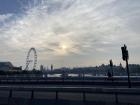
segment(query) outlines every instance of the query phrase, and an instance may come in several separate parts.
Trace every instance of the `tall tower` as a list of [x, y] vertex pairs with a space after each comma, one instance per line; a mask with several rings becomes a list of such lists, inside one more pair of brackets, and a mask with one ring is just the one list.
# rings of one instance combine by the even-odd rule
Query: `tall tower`
[[44, 70], [44, 66], [42, 65], [40, 65], [40, 71], [43, 71]]
[[51, 71], [53, 71], [53, 64], [51, 64]]

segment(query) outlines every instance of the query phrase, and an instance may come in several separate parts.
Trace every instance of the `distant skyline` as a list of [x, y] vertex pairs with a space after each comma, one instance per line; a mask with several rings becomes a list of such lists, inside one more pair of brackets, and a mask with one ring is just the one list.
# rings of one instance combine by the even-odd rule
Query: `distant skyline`
[[108, 64], [110, 59], [113, 59], [114, 64], [119, 65], [120, 62], [124, 63], [121, 58], [121, 47], [123, 44], [127, 44], [130, 56], [130, 63], [140, 64], [140, 0], [0, 0], [0, 47], [1, 51], [0, 57], [0, 61], [10, 61], [16, 66], [21, 66], [25, 67], [25, 62], [28, 50], [32, 47], [36, 48], [38, 57], [38, 66], [42, 65], [49, 66], [54, 63], [54, 67], [60, 67], [67, 66], [65, 67], [88, 66], [93, 66], [103, 64]]

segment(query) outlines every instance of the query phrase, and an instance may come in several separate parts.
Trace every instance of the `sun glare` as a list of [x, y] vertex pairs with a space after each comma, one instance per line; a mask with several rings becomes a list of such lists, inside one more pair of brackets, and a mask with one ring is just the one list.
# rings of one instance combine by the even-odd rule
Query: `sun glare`
[[66, 51], [67, 47], [66, 45], [62, 45], [61, 47], [64, 51], [65, 49]]
[[64, 55], [68, 53], [68, 46], [65, 44], [60, 44], [59, 51], [58, 49], [59, 54]]

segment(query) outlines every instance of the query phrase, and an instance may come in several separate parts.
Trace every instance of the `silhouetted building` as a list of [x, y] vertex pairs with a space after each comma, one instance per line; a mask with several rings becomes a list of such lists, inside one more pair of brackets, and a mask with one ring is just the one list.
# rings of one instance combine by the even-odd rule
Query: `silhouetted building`
[[40, 65], [40, 70], [42, 71], [46, 70], [45, 69], [43, 65]]
[[53, 65], [51, 63], [51, 72], [53, 69]]
[[18, 70], [22, 70], [22, 66], [18, 67], [14, 67], [11, 69], [17, 71]]
[[13, 70], [22, 70], [22, 67], [14, 67], [12, 63], [10, 62], [0, 62], [0, 70], [6, 71]]
[[120, 62], [120, 67], [122, 67], [122, 64]]

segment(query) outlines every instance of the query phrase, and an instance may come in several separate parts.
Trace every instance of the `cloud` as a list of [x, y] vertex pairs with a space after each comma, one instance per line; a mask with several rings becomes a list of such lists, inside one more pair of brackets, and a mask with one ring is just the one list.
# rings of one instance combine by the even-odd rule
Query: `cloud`
[[[14, 18], [10, 19], [12, 20], [4, 23], [7, 24], [0, 28], [0, 32], [1, 34], [0, 38], [4, 40], [1, 43], [11, 49], [20, 50], [26, 50], [30, 48], [30, 47], [34, 47], [39, 50], [40, 55], [48, 54], [51, 57], [55, 56], [55, 58], [63, 55], [71, 57], [73, 54], [77, 55], [77, 54], [82, 56], [85, 55], [92, 56], [93, 52], [96, 56], [100, 52], [104, 54], [115, 48], [120, 47], [120, 44], [126, 43], [132, 45], [132, 43], [136, 43], [137, 45], [140, 40], [139, 37], [139, 26], [137, 22], [139, 21], [140, 13], [137, 9], [140, 9], [140, 5], [137, 3], [138, 1], [133, 2], [128, 0], [129, 1], [111, 0], [53, 0], [31, 0], [26, 7], [22, 13]], [[4, 21], [11, 16], [4, 15], [0, 17], [0, 21]], [[67, 48], [64, 54], [64, 49], [61, 48], [64, 44]], [[133, 20], [133, 17], [138, 19], [137, 21]], [[134, 28], [130, 26], [133, 24]], [[134, 5], [128, 5], [132, 3]], [[139, 47], [139, 45], [136, 46]]]
[[8, 21], [8, 20], [14, 15], [10, 13], [8, 14], [1, 14], [0, 17], [0, 24], [1, 26], [5, 24], [4, 23]]

